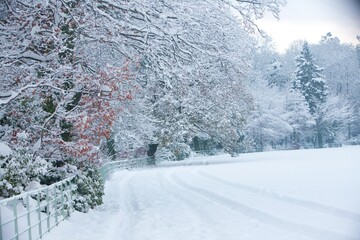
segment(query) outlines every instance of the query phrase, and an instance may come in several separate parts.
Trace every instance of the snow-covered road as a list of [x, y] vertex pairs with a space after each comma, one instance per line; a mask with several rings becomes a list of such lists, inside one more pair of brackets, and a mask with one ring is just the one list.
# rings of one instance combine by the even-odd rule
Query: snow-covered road
[[289, 151], [246, 154], [234, 159], [225, 155], [205, 158], [193, 158], [186, 161], [162, 164], [162, 167], [157, 168], [117, 172], [106, 185], [105, 203], [88, 214], [77, 213], [43, 238], [47, 240], [63, 240], [67, 239], [78, 240], [88, 239], [101, 240], [204, 240], [246, 240], [255, 239], [264, 240], [297, 239], [341, 240], [360, 239], [360, 147], [346, 147], [337, 149]]

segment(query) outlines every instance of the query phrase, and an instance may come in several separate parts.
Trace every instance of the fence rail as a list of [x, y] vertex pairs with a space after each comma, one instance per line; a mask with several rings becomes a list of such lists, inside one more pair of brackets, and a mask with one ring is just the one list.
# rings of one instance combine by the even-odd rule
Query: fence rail
[[138, 159], [122, 160], [121, 160], [109, 162], [105, 164], [100, 168], [100, 172], [103, 179], [106, 181], [111, 174], [119, 170], [126, 169], [140, 168], [141, 167], [150, 166], [154, 164], [154, 163], [152, 158], [136, 158]]
[[[0, 240], [36, 240], [41, 239], [44, 234], [59, 224], [60, 222], [69, 217], [74, 210], [73, 201], [73, 193], [76, 189], [76, 176], [73, 176], [51, 185], [8, 198], [0, 201]], [[124, 169], [132, 169], [152, 165], [152, 158], [137, 159], [114, 161], [104, 164], [99, 170], [104, 181], [108, 179], [110, 175], [116, 171]]]

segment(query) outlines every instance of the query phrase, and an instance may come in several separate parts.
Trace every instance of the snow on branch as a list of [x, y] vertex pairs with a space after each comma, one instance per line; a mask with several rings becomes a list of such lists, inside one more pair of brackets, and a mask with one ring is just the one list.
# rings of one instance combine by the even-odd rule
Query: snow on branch
[[41, 82], [34, 84], [29, 84], [15, 91], [11, 91], [8, 93], [6, 93], [10, 95], [5, 95], [4, 99], [0, 99], [0, 105], [4, 105], [9, 103], [11, 101], [16, 98], [22, 93], [28, 89], [35, 88], [39, 87], [42, 83], [42, 80]]

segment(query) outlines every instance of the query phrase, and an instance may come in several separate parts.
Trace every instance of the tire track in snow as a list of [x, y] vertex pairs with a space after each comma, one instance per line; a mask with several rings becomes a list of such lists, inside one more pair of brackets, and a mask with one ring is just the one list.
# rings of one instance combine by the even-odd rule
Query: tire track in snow
[[317, 211], [325, 214], [352, 221], [360, 222], [360, 214], [346, 210], [326, 205], [311, 201], [305, 200], [300, 199], [287, 196], [283, 196], [275, 192], [270, 192], [263, 189], [258, 188], [247, 185], [242, 184], [229, 181], [222, 179], [210, 174], [199, 171], [198, 176], [202, 177], [209, 180], [247, 192], [259, 195], [287, 203], [295, 205]]
[[[180, 186], [174, 182], [172, 177], [173, 171], [169, 174], [164, 175], [163, 174], [164, 178], [160, 178], [160, 181], [163, 188], [182, 204], [188, 206], [197, 216], [198, 214], [199, 219], [202, 220], [206, 219], [208, 227], [209, 226], [213, 226], [213, 224], [218, 224], [218, 221], [213, 218], [209, 213], [208, 211], [204, 209], [202, 204], [194, 199], [193, 197], [197, 198], [197, 200], [205, 201], [204, 200], [204, 199], [200, 197], [196, 194], [193, 194], [191, 191], [192, 196], [187, 195], [189, 192], [184, 188]], [[167, 186], [165, 185], [165, 181], [167, 182]], [[207, 201], [211, 203], [213, 202], [209, 201]]]
[[[198, 212], [197, 209], [193, 209], [188, 202], [182, 200], [175, 195], [173, 190], [169, 191], [173, 185], [167, 183], [165, 173], [157, 171], [147, 173], [144, 175], [142, 174], [146, 172], [137, 172], [133, 171], [131, 176], [122, 183], [122, 198], [124, 212], [122, 218], [126, 219], [118, 232], [118, 236], [114, 235], [112, 239], [118, 239], [119, 234], [122, 240], [126, 240], [143, 239], [144, 233], [143, 229], [140, 227], [146, 224], [147, 226], [154, 225], [153, 233], [155, 237], [158, 235], [160, 230], [168, 224], [173, 225], [178, 220], [182, 221], [182, 217], [174, 219], [175, 215], [172, 215], [171, 211], [163, 210], [167, 207], [172, 206], [180, 207], [183, 211], [184, 215], [193, 225], [187, 225], [196, 230], [195, 233], [199, 235], [199, 239], [204, 239], [203, 235], [207, 233], [205, 228], [204, 231], [198, 231], [201, 227], [202, 213]], [[159, 226], [159, 220], [163, 221], [159, 229], [155, 226]], [[163, 209], [156, 210], [161, 206], [166, 207]], [[155, 217], [154, 213], [157, 213]]]
[[210, 200], [226, 208], [238, 211], [243, 214], [251, 218], [256, 219], [266, 224], [282, 229], [317, 239], [336, 240], [360, 240], [359, 238], [354, 238], [336, 233], [315, 228], [310, 226], [294, 223], [272, 215], [259, 209], [251, 207], [218, 194], [214, 192], [203, 189], [204, 188], [195, 187], [185, 182], [179, 178], [175, 174], [171, 176], [175, 183], [185, 188], [189, 191], [197, 194], [202, 197]]
[[[203, 209], [201, 204], [198, 203], [193, 199], [186, 194], [187, 193], [183, 188], [174, 183], [175, 182], [171, 179], [173, 178], [168, 175], [161, 175], [165, 178], [160, 177], [160, 172], [157, 173], [158, 177], [160, 181], [161, 187], [168, 193], [179, 203], [186, 206], [198, 216], [199, 220], [205, 218], [210, 222], [209, 226], [213, 226], [211, 224], [217, 223], [216, 222], [208, 213], [208, 212]], [[203, 200], [203, 199], [198, 197], [198, 196], [193, 194], [193, 196], [197, 197], [198, 199]], [[167, 182], [167, 186], [166, 187], [165, 182]], [[174, 188], [176, 189], [178, 190], [174, 190]], [[185, 193], [185, 194], [181, 194], [181, 193]], [[172, 175], [172, 173], [169, 174]]]
[[[213, 228], [219, 222], [213, 218], [203, 207], [200, 203], [186, 193], [189, 193], [181, 187], [174, 183], [171, 177], [170, 178], [169, 174], [157, 172], [157, 177], [159, 180], [161, 188], [167, 192], [169, 196], [173, 199], [179, 204], [183, 206], [187, 209], [191, 211], [196, 218], [198, 227], [197, 230], [202, 236], [198, 239], [206, 239], [206, 236], [214, 236], [215, 232]], [[204, 199], [197, 196], [193, 194], [198, 200], [204, 201]], [[170, 175], [173, 173], [171, 171]], [[174, 205], [177, 206], [177, 204]]]
[[129, 173], [130, 175], [124, 180], [119, 183], [119, 187], [122, 191], [122, 193], [119, 197], [119, 201], [123, 203], [124, 211], [119, 214], [119, 218], [125, 219], [125, 221], [121, 221], [119, 222], [124, 223], [117, 232], [113, 235], [113, 239], [118, 239], [118, 235], [123, 236], [119, 239], [129, 240], [133, 239], [134, 232], [134, 228], [138, 220], [139, 216], [139, 211], [138, 213], [139, 206], [138, 201], [135, 196], [131, 184], [131, 180], [135, 177], [133, 173]]
[[[123, 193], [125, 201], [125, 215], [124, 215], [126, 223], [119, 232], [122, 240], [128, 240], [147, 239], [146, 234], [151, 233], [155, 239], [164, 237], [162, 234], [167, 235], [167, 239], [177, 239], [182, 233], [191, 232], [194, 239], [207, 239], [203, 236], [210, 236], [214, 234], [211, 227], [202, 225], [203, 213], [195, 208], [198, 206], [192, 206], [187, 201], [183, 201], [176, 195], [171, 182], [168, 182], [166, 176], [167, 173], [163, 171], [151, 171], [147, 172], [134, 172], [133, 177], [123, 184]], [[175, 207], [177, 211], [171, 211]], [[114, 234], [113, 239], [117, 239]]]

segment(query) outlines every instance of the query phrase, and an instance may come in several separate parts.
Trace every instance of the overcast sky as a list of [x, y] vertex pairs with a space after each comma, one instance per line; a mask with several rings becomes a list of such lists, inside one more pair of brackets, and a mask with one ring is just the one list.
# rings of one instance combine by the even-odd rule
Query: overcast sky
[[322, 36], [329, 32], [338, 37], [342, 42], [357, 43], [356, 35], [360, 35], [360, 0], [287, 0], [287, 5], [282, 8], [279, 21], [272, 16], [268, 15], [263, 19], [258, 21], [258, 25], [269, 34], [272, 38], [276, 48], [279, 51], [283, 51], [295, 40], [306, 40], [312, 43], [318, 42]]

